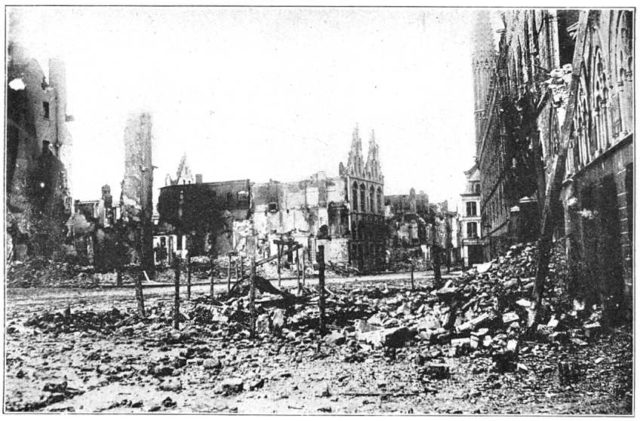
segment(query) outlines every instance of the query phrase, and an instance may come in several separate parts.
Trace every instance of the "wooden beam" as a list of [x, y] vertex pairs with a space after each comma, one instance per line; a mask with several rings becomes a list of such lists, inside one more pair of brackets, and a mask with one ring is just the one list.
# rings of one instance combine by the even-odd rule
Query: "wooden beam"
[[319, 272], [318, 271], [319, 281], [318, 287], [319, 297], [319, 329], [321, 336], [325, 331], [325, 273], [324, 250], [324, 245], [318, 245], [317, 259]]
[[276, 242], [277, 248], [277, 269], [278, 283], [278, 287], [281, 287], [281, 249], [282, 245], [277, 243]]
[[179, 325], [180, 321], [179, 317], [180, 313], [179, 311], [180, 303], [180, 283], [181, 269], [180, 265], [181, 261], [181, 257], [176, 254], [174, 261], [174, 269], [175, 273], [174, 286], [174, 304], [173, 325], [175, 329], [179, 329]]
[[579, 12], [578, 31], [572, 66], [572, 74], [565, 115], [560, 134], [560, 148], [553, 162], [551, 175], [547, 184], [544, 207], [541, 222], [540, 238], [538, 244], [538, 255], [536, 275], [534, 290], [534, 306], [530, 314], [528, 324], [530, 328], [537, 320], [538, 311], [541, 305], [545, 282], [549, 269], [549, 264], [551, 253], [553, 232], [558, 222], [558, 217], [557, 213], [561, 190], [566, 168], [566, 159], [570, 142], [574, 116], [577, 90], [579, 86], [588, 24], [589, 10]]
[[231, 269], [232, 271], [231, 265], [232, 261], [231, 258], [231, 254], [229, 254], [228, 257], [228, 266], [227, 277], [228, 295], [231, 291]]
[[256, 268], [255, 257], [251, 256], [250, 273], [251, 282], [250, 289], [250, 335], [252, 339], [255, 338], [256, 318], [255, 296], [256, 272]]

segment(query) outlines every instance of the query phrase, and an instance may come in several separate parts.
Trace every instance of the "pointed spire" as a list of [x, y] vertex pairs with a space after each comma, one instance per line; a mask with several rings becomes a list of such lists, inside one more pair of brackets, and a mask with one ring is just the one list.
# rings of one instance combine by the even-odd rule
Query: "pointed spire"
[[185, 151], [180, 160], [176, 174], [175, 184], [189, 184], [193, 182], [193, 176], [191, 170], [187, 161], [187, 155]]
[[356, 123], [353, 133], [352, 141], [352, 145], [351, 147], [354, 152], [359, 155], [361, 155], [362, 149], [360, 136], [359, 138], [359, 130], [358, 123]]
[[368, 149], [367, 161], [365, 167], [368, 174], [371, 178], [377, 181], [382, 179], [380, 166], [379, 159], [379, 149], [377, 143], [375, 139], [375, 132], [376, 131], [372, 130]]
[[358, 176], [361, 175], [363, 168], [362, 147], [361, 140], [359, 134], [358, 124], [357, 122], [353, 132], [352, 139], [351, 150], [350, 148], [346, 169], [349, 174]]
[[369, 144], [367, 163], [371, 162], [372, 164], [378, 160], [378, 146], [375, 139], [375, 131], [373, 130], [372, 129]]

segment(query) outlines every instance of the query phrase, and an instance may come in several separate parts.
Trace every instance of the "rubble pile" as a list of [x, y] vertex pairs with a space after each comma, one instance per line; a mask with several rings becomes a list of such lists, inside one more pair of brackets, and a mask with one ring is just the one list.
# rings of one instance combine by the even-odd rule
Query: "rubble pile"
[[[12, 261], [7, 264], [7, 288], [79, 288], [83, 289], [100, 288], [108, 285], [115, 286], [117, 277], [115, 271], [103, 273], [96, 272], [94, 266], [83, 266], [68, 262], [62, 262], [41, 258], [31, 258], [24, 261]], [[128, 266], [124, 268], [122, 275], [124, 284], [133, 283], [132, 275], [136, 273], [136, 268]]]
[[[514, 246], [502, 257], [449, 281], [439, 290], [422, 289], [407, 291], [402, 288], [374, 285], [354, 286], [349, 284], [333, 286], [326, 299], [326, 323], [331, 331], [325, 340], [333, 345], [346, 345], [345, 359], [359, 359], [358, 352], [364, 343], [371, 348], [400, 348], [411, 342], [429, 350], [429, 346], [446, 346], [445, 353], [456, 357], [482, 349], [493, 357], [495, 367], [501, 370], [514, 369], [520, 346], [520, 339], [526, 330], [535, 266], [535, 247], [530, 244]], [[256, 302], [257, 331], [260, 338], [277, 337], [295, 341], [304, 336], [317, 337], [319, 324], [318, 296], [316, 292], [299, 298], [287, 292], [281, 296], [276, 288], [259, 287]], [[133, 334], [133, 325], [147, 324], [170, 326], [173, 319], [173, 305], [159, 302], [147, 308], [147, 318], [143, 323], [133, 309], [123, 310], [113, 309], [102, 313], [87, 311], [44, 313], [29, 319], [25, 324], [49, 332], [97, 331], [108, 334], [118, 331]], [[181, 320], [206, 336], [235, 340], [249, 337], [250, 312], [246, 287], [242, 296], [212, 298], [204, 297], [183, 304]], [[594, 311], [587, 317], [583, 307], [569, 312], [556, 283], [551, 279], [543, 309], [544, 324], [536, 328], [535, 339], [550, 342], [572, 342], [579, 345], [600, 333], [600, 311]], [[416, 361], [430, 360], [434, 356], [428, 350], [416, 357]], [[557, 259], [553, 259], [551, 273], [556, 273]], [[273, 286], [263, 278], [257, 277], [267, 286]], [[156, 343], [167, 342], [163, 336]]]
[[[518, 368], [517, 362], [523, 339], [582, 346], [600, 333], [601, 311], [594, 307], [590, 313], [585, 312], [584, 304], [576, 301], [573, 306], [562, 292], [563, 267], [562, 254], [557, 252], [552, 260], [546, 294], [540, 312], [540, 319], [544, 322], [532, 331], [527, 329], [531, 310], [537, 249], [533, 244], [512, 246], [505, 255], [449, 281], [439, 290], [398, 291], [373, 289], [368, 291], [352, 290], [350, 294], [367, 297], [369, 309], [376, 310], [370, 318], [356, 321], [355, 326], [343, 329], [341, 333], [347, 341], [354, 338], [375, 347], [402, 347], [409, 342], [417, 342], [420, 352], [414, 357], [419, 366], [433, 360], [423, 371], [428, 376], [442, 378], [447, 377], [446, 370], [440, 366], [444, 356], [456, 357], [476, 353], [491, 356], [496, 371], [512, 371]], [[335, 331], [330, 338], [335, 342]]]
[[91, 331], [99, 332], [105, 334], [113, 333], [121, 326], [137, 323], [138, 319], [137, 315], [130, 315], [122, 312], [115, 308], [105, 312], [97, 312], [81, 310], [73, 311], [68, 307], [64, 312], [53, 313], [46, 311], [31, 317], [24, 323], [25, 326], [37, 328], [44, 333], [51, 333], [56, 334], [80, 331], [86, 332]]
[[[278, 399], [284, 399], [304, 388], [299, 368], [313, 365], [338, 371], [316, 377], [324, 380], [315, 397], [331, 400], [340, 396], [389, 396], [395, 393], [429, 397], [441, 394], [445, 385], [464, 384], [471, 403], [517, 386], [519, 403], [536, 402], [541, 392], [561, 395], [574, 386], [598, 394], [612, 388], [602, 382], [603, 371], [623, 364], [632, 342], [613, 347], [600, 327], [600, 311], [563, 300], [561, 253], [552, 259], [551, 276], [543, 304], [542, 325], [528, 332], [526, 327], [536, 256], [533, 244], [513, 246], [503, 257], [463, 274], [436, 291], [424, 286], [411, 291], [399, 281], [380, 282], [368, 281], [330, 284], [326, 294], [326, 332], [320, 332], [317, 290], [307, 288], [298, 297], [296, 289], [284, 294], [256, 291], [256, 338], [251, 339], [249, 296], [199, 296], [181, 303], [180, 329], [173, 329], [173, 303], [165, 297], [151, 297], [146, 303], [147, 318], [139, 319], [134, 308], [93, 311], [82, 308], [58, 312], [35, 311], [21, 324], [12, 321], [7, 327], [8, 341], [42, 339], [52, 347], [43, 357], [52, 365], [65, 353], [82, 353], [73, 360], [61, 359], [59, 365], [67, 371], [68, 361], [77, 365], [78, 377], [71, 383], [90, 393], [96, 384], [146, 385], [158, 394], [135, 406], [148, 412], [183, 406], [179, 394], [200, 384], [218, 399], [277, 390]], [[14, 410], [38, 410], [74, 401], [74, 390], [66, 388], [66, 395], [12, 398]], [[39, 378], [37, 370], [29, 370], [18, 354], [8, 361], [16, 382]], [[630, 389], [623, 374], [614, 388], [625, 402]], [[80, 345], [87, 337], [119, 345], [111, 349], [102, 345]], [[134, 408], [131, 402], [119, 399], [104, 409]], [[593, 362], [589, 353], [593, 346], [606, 351]], [[378, 377], [374, 380], [354, 374], [375, 369]], [[626, 374], [632, 368], [619, 366]], [[168, 393], [173, 400], [164, 405]]]
[[74, 276], [68, 263], [59, 263], [45, 259], [37, 259], [35, 258], [23, 261], [13, 261], [7, 265], [7, 287], [12, 288], [45, 287], [54, 284], [63, 284], [73, 282], [70, 278]]

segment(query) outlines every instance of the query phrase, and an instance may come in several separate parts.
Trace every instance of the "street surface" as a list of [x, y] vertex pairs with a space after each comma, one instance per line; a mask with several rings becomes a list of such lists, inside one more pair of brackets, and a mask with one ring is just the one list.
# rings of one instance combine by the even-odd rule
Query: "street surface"
[[[6, 290], [6, 303], [7, 313], [39, 305], [54, 311], [64, 310], [67, 306], [86, 305], [95, 306], [94, 310], [107, 310], [113, 307], [132, 307], [136, 306], [133, 286], [129, 285], [119, 288], [109, 284], [108, 288], [102, 289], [56, 288], [18, 288]], [[410, 275], [406, 273], [388, 273], [390, 274], [347, 277], [327, 277], [325, 281], [327, 286], [353, 282], [373, 283], [400, 282], [410, 287]], [[144, 295], [145, 299], [153, 299], [166, 298], [168, 303], [172, 303], [174, 292], [173, 284], [146, 282], [143, 286]], [[209, 293], [209, 282], [195, 279], [192, 285], [192, 294], [195, 296]], [[414, 272], [414, 282], [418, 285], [430, 284], [433, 277], [432, 272]], [[282, 288], [287, 289], [297, 289], [297, 279], [282, 279]], [[215, 294], [227, 292], [227, 284], [217, 279], [214, 288]], [[181, 291], [181, 299], [187, 299], [187, 288], [182, 278]], [[306, 286], [315, 286], [318, 282], [318, 277], [306, 279]], [[453, 272], [449, 275], [444, 274], [443, 279], [448, 279], [460, 272]], [[273, 286], [278, 287], [278, 280], [271, 280]]]
[[[8, 289], [7, 294], [5, 409], [11, 411], [118, 412], [189, 412], [267, 414], [446, 413], [523, 414], [630, 413], [630, 359], [631, 336], [623, 330], [613, 331], [568, 354], [586, 368], [579, 383], [566, 385], [558, 382], [557, 363], [568, 355], [554, 345], [525, 342], [516, 372], [499, 373], [491, 371], [491, 358], [479, 351], [452, 357], [445, 347], [412, 341], [399, 348], [379, 348], [355, 341], [331, 343], [314, 333], [318, 315], [317, 298], [296, 306], [280, 336], [265, 332], [253, 343], [245, 330], [229, 330], [233, 323], [217, 322], [217, 307], [208, 304], [208, 284], [192, 287], [192, 301], [186, 301], [186, 287], [182, 286], [181, 313], [189, 316], [177, 331], [170, 326], [174, 287], [147, 287], [144, 291], [148, 320], [143, 323], [131, 318], [136, 308], [133, 288], [90, 290], [64, 289]], [[337, 314], [329, 329], [351, 331], [355, 322], [406, 301], [414, 309], [429, 296], [431, 281], [429, 274], [415, 274], [416, 291], [411, 293], [408, 274], [329, 279], [328, 314]], [[451, 377], [440, 380], [426, 380], [418, 374], [417, 355], [427, 350], [451, 367]], [[297, 280], [283, 280], [283, 287], [295, 292]], [[274, 311], [265, 300], [257, 297], [263, 312]], [[226, 285], [216, 284], [216, 292], [226, 291]], [[239, 302], [233, 300], [226, 308], [232, 310]], [[318, 279], [308, 279], [307, 286], [314, 286]]]

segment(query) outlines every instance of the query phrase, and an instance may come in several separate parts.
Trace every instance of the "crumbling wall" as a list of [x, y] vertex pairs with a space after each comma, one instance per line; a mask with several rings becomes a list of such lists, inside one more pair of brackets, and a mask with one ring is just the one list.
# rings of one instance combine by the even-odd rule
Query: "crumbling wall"
[[152, 200], [153, 182], [152, 149], [152, 119], [149, 113], [143, 112], [130, 114], [126, 124], [124, 136], [125, 148], [125, 172], [121, 192], [121, 215], [124, 228], [127, 232], [126, 237], [134, 247], [132, 263], [139, 262], [150, 278], [155, 277], [155, 268], [153, 250], [153, 227], [152, 222], [153, 204]]
[[[305, 180], [294, 182], [282, 183], [273, 180], [267, 183], [257, 183], [253, 185], [254, 224], [258, 237], [268, 248], [270, 254], [277, 254], [277, 248], [273, 241], [281, 234], [290, 232], [293, 239], [309, 248], [315, 247], [315, 237], [332, 236], [331, 246], [327, 246], [326, 253], [330, 253], [334, 260], [346, 263], [348, 258], [347, 240], [339, 241], [334, 237], [348, 235], [348, 211], [344, 212], [346, 198], [345, 181], [341, 178], [327, 178], [325, 174], [320, 172]], [[315, 253], [310, 253], [313, 262]]]
[[7, 241], [11, 242], [12, 258], [24, 259], [28, 254], [55, 258], [63, 256], [66, 230], [65, 222], [70, 215], [70, 202], [66, 169], [58, 156], [59, 150], [58, 134], [64, 124], [56, 119], [56, 92], [47, 82], [44, 74], [37, 61], [30, 58], [26, 50], [16, 43], [9, 43], [7, 102], [6, 163]]

